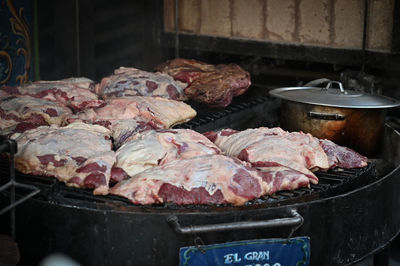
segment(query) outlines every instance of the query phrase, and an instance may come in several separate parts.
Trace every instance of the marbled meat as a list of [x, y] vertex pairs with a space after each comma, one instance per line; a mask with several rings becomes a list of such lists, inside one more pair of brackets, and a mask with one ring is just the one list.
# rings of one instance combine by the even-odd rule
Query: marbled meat
[[327, 154], [330, 168], [338, 167], [343, 168], [361, 168], [367, 166], [368, 158], [358, 153], [353, 150], [346, 147], [340, 146], [329, 140], [325, 139], [321, 139], [320, 144], [326, 154]]
[[[217, 154], [221, 153], [220, 149], [213, 143], [203, 135], [195, 131], [188, 129], [170, 129], [168, 130], [150, 130], [134, 136], [116, 151], [117, 162], [116, 167], [123, 169], [127, 175], [132, 176], [138, 173], [155, 166], [163, 165], [171, 161], [181, 159], [186, 159], [206, 155]], [[118, 177], [126, 177], [126, 175], [118, 175]], [[119, 181], [118, 178], [113, 178]]]
[[196, 114], [195, 110], [183, 102], [165, 99], [166, 98], [139, 96], [132, 96], [132, 97], [109, 99], [105, 101], [105, 106], [98, 108], [88, 109], [70, 117], [68, 121], [73, 121], [80, 120], [87, 123], [98, 124], [105, 126], [111, 130], [114, 141], [114, 145], [118, 147], [124, 143], [129, 137], [137, 133], [150, 129], [154, 129], [169, 128], [177, 124], [186, 122], [193, 118]]
[[139, 173], [129, 179], [121, 181], [111, 188], [110, 193], [127, 198], [132, 202], [136, 204], [147, 204], [171, 202], [178, 204], [217, 204], [230, 203], [236, 205], [242, 205], [248, 201], [259, 197], [268, 193], [270, 189], [265, 182], [263, 182], [259, 172], [240, 160], [222, 155], [207, 155], [183, 160], [175, 160], [161, 166], [157, 166]]
[[112, 145], [109, 137], [110, 131], [102, 126], [80, 123], [74, 123], [65, 127], [51, 126], [43, 126], [17, 134], [11, 136], [17, 141], [18, 151], [15, 157], [15, 168], [22, 173], [35, 175], [52, 176], [72, 187], [94, 189], [93, 193], [97, 195], [104, 195], [108, 194], [110, 177], [112, 168], [115, 162], [115, 153], [111, 148]]
[[12, 95], [28, 95], [33, 97], [61, 103], [71, 108], [75, 111], [79, 111], [88, 108], [101, 106], [103, 103], [93, 91], [94, 82], [87, 78], [82, 77], [78, 78], [71, 78], [54, 81], [37, 81], [17, 87], [3, 86], [1, 89]]
[[0, 97], [0, 134], [5, 136], [14, 133], [21, 133], [27, 130], [35, 128], [42, 125], [61, 125], [68, 116], [72, 114], [71, 110], [63, 104], [29, 96], [17, 95], [10, 95], [12, 96]]
[[122, 67], [115, 70], [113, 75], [103, 78], [100, 83], [96, 84], [95, 91], [104, 99], [127, 96], [157, 96], [174, 100], [186, 100], [187, 98], [184, 93], [183, 89], [185, 85], [174, 80], [173, 78], [166, 74], [160, 73], [154, 73], [141, 70], [134, 68]]
[[192, 100], [206, 104], [210, 107], [221, 108], [228, 106], [231, 102], [233, 98], [242, 94], [248, 89], [251, 84], [250, 74], [239, 66], [235, 64], [226, 64], [212, 65], [194, 60], [178, 58], [166, 62], [156, 67], [156, 70], [170, 75], [174, 77], [174, 79], [187, 83], [187, 86], [184, 91], [187, 96]]
[[249, 162], [255, 167], [285, 166], [294, 170], [300, 172], [309, 177], [311, 183], [318, 183], [318, 178], [311, 172], [320, 169], [325, 170], [329, 168], [329, 165], [327, 156], [319, 144], [319, 140], [308, 134], [297, 132], [290, 133], [279, 128], [271, 128], [260, 127], [262, 128], [250, 129], [242, 131], [236, 131], [229, 129], [220, 131], [215, 133], [211, 132], [204, 134], [207, 136], [228, 155], [233, 156], [245, 161]]

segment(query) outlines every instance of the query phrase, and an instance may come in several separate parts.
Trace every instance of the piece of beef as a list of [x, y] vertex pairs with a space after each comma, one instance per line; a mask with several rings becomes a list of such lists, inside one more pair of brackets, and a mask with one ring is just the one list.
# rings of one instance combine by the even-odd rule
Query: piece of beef
[[21, 133], [29, 129], [35, 128], [42, 125], [61, 125], [67, 117], [72, 114], [72, 111], [67, 107], [60, 103], [50, 101], [23, 95], [13, 95], [0, 98], [0, 135], [9, 135], [17, 132]]
[[180, 58], [177, 58], [163, 63], [156, 66], [155, 70], [160, 72], [165, 73], [171, 76], [176, 80], [181, 81], [190, 85], [196, 79], [203, 73], [216, 71], [216, 67], [213, 65], [204, 63], [196, 60]]
[[319, 141], [310, 135], [298, 132], [294, 132], [290, 133], [279, 128], [271, 128], [260, 127], [262, 128], [250, 129], [238, 132], [229, 129], [214, 133], [207, 133], [206, 135], [213, 139], [215, 144], [228, 155], [237, 157], [242, 160], [249, 162], [255, 167], [285, 166], [302, 173], [310, 178], [310, 182], [317, 183], [318, 181], [317, 177], [311, 172], [320, 169], [324, 170], [329, 168], [328, 159], [325, 153], [319, 145]]
[[132, 96], [132, 97], [109, 99], [105, 101], [105, 106], [98, 108], [88, 109], [69, 118], [69, 122], [79, 120], [89, 123], [102, 125], [112, 130], [112, 134], [115, 146], [118, 147], [124, 143], [129, 137], [139, 132], [150, 129], [169, 128], [177, 124], [183, 123], [188, 121], [194, 117], [196, 113], [190, 106], [182, 102], [158, 97]]
[[186, 82], [188, 85], [185, 89], [185, 94], [191, 99], [205, 104], [211, 107], [219, 108], [228, 106], [231, 102], [233, 97], [243, 94], [249, 87], [251, 85], [250, 74], [239, 66], [235, 64], [221, 64], [216, 66], [193, 60], [178, 58], [166, 62], [156, 67], [156, 70], [170, 75], [174, 77], [174, 79]]
[[343, 168], [361, 168], [367, 166], [368, 158], [346, 147], [340, 146], [329, 140], [325, 139], [321, 139], [320, 144], [326, 154], [327, 154], [330, 168], [338, 167]]
[[33, 97], [61, 103], [71, 108], [75, 111], [79, 111], [88, 108], [101, 106], [103, 103], [93, 91], [94, 82], [86, 78], [83, 77], [79, 78], [71, 78], [53, 81], [37, 81], [17, 87], [3, 87], [2, 90], [5, 90], [8, 94], [15, 95], [28, 95]]
[[100, 83], [96, 84], [95, 90], [99, 95], [105, 99], [112, 98], [130, 96], [156, 96], [174, 100], [186, 100], [187, 98], [184, 93], [183, 88], [185, 85], [175, 81], [173, 78], [166, 74], [160, 73], [154, 73], [132, 68], [121, 67], [121, 68], [115, 70], [113, 75], [103, 78]]
[[268, 184], [270, 188], [270, 194], [280, 191], [285, 190], [293, 190], [297, 189], [301, 187], [309, 187], [310, 185], [309, 177], [306, 175], [300, 172], [287, 167], [281, 166], [276, 166], [274, 167], [262, 167], [256, 168], [260, 173], [262, 177], [264, 182]]
[[178, 204], [212, 204], [231, 203], [235, 205], [242, 205], [249, 200], [259, 197], [267, 193], [267, 189], [258, 171], [249, 167], [248, 165], [236, 159], [221, 155], [206, 155], [198, 157], [182, 160], [175, 160], [161, 166], [157, 166], [142, 172], [127, 180], [121, 181], [110, 190], [110, 193], [127, 198], [135, 204], [148, 204], [168, 202], [172, 202]]
[[173, 160], [184, 159], [212, 154], [218, 154], [221, 152], [219, 148], [204, 136], [198, 132], [188, 129], [171, 129], [167, 130], [152, 130], [137, 134], [117, 150], [116, 154], [117, 158], [116, 167], [123, 169], [128, 175], [132, 176], [140, 172], [153, 167], [167, 163]]
[[69, 186], [80, 188], [94, 188], [93, 193], [101, 195], [108, 194], [109, 182], [111, 174], [111, 170], [115, 162], [115, 152], [110, 149], [112, 145], [109, 136], [109, 130], [99, 125], [92, 125], [81, 123], [74, 123], [65, 127], [51, 126], [42, 126], [25, 132], [21, 134], [15, 134], [11, 137], [17, 141], [18, 151], [15, 157], [15, 168], [22, 173], [35, 175], [52, 176], [65, 183]]

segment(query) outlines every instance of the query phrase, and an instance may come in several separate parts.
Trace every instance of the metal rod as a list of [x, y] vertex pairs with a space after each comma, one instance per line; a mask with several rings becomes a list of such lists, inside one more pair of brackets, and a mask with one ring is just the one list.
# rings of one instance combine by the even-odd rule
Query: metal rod
[[167, 218], [167, 221], [176, 233], [183, 234], [187, 234], [206, 233], [222, 231], [235, 230], [247, 229], [268, 228], [281, 227], [288, 226], [292, 226], [297, 228], [303, 224], [304, 220], [302, 216], [295, 210], [290, 210], [293, 217], [272, 219], [273, 220], [257, 221], [250, 221], [229, 223], [213, 224], [204, 225], [200, 225], [192, 226], [194, 225], [185, 226], [181, 226], [179, 223], [178, 217], [174, 215]]
[[369, 7], [369, 0], [365, 0], [364, 3], [364, 19], [363, 30], [362, 49], [362, 69], [363, 73], [365, 69], [366, 57], [366, 47], [367, 37], [368, 25], [368, 21], [369, 15], [368, 17]]
[[[12, 185], [11, 184], [10, 193], [10, 206], [13, 206], [15, 203], [15, 175], [14, 160], [14, 156], [16, 151], [15, 147], [16, 146], [11, 143], [10, 144], [10, 171], [10, 181]], [[16, 236], [15, 223], [15, 208], [12, 208], [11, 211], [10, 215], [11, 229], [11, 236], [14, 241]]]
[[75, 0], [75, 7], [76, 31], [76, 48], [77, 66], [77, 76], [79, 76], [81, 75], [81, 71], [80, 52], [80, 25], [79, 14], [79, 0]]
[[175, 58], [179, 58], [179, 23], [179, 0], [175, 0]]

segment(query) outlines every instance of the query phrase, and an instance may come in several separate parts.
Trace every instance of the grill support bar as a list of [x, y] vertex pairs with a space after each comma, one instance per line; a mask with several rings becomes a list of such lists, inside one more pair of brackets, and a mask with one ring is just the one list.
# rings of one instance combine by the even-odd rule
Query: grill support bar
[[266, 228], [270, 228], [290, 226], [294, 229], [289, 236], [289, 239], [293, 233], [304, 223], [303, 217], [294, 209], [290, 209], [289, 211], [292, 217], [274, 219], [262, 221], [251, 221], [228, 223], [215, 224], [203, 225], [196, 225], [182, 226], [180, 225], [178, 217], [174, 215], [167, 218], [167, 222], [174, 231], [179, 234], [188, 234], [207, 233], [223, 231], [234, 230], [251, 229]]

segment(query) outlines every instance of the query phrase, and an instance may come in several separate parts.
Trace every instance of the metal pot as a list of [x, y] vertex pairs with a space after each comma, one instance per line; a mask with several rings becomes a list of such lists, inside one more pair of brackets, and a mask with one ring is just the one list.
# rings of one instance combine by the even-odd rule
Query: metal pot
[[[361, 153], [368, 156], [375, 156], [381, 147], [386, 112], [388, 108], [400, 106], [400, 101], [388, 97], [368, 94], [359, 91], [345, 90], [340, 82], [334, 81], [329, 81], [326, 87], [321, 88], [309, 86], [301, 87], [279, 88], [270, 91], [270, 95], [283, 99], [282, 103], [280, 121], [281, 127], [289, 131], [301, 131], [309, 133], [318, 138], [331, 140], [337, 144], [352, 148]], [[332, 88], [332, 85], [337, 85], [339, 88]]]

